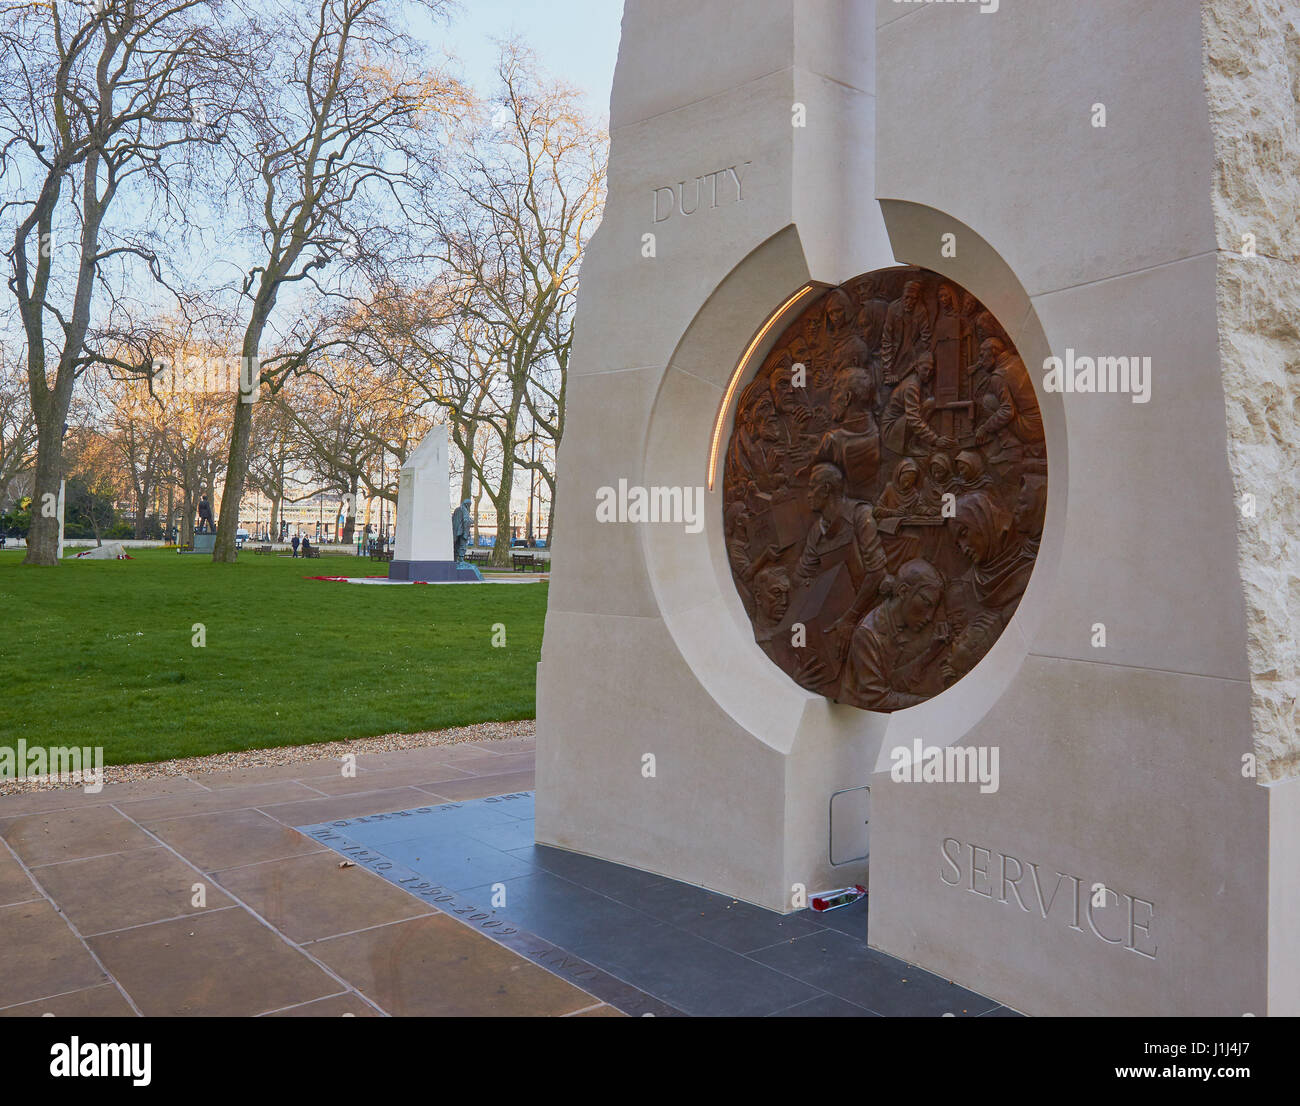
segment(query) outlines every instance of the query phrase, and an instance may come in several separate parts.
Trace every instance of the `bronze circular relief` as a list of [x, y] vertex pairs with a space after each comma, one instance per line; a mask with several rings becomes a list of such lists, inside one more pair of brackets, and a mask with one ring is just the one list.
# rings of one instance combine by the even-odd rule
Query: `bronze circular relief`
[[1043, 422], [1027, 369], [1002, 325], [968, 291], [925, 268], [901, 267], [869, 272], [823, 294], [785, 329], [740, 397], [724, 467], [725, 538], [732, 573], [760, 646], [778, 666], [804, 688], [861, 708], [887, 712], [913, 706], [937, 694], [969, 672], [997, 640], [1018, 605], [1036, 558], [1046, 507], [1047, 466]]

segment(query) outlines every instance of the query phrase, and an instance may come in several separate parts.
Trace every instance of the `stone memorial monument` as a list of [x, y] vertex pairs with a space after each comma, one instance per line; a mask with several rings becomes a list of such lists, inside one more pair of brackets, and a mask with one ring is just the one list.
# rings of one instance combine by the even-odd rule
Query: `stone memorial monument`
[[584, 262], [558, 469], [557, 523], [566, 554], [553, 573], [538, 682], [537, 841], [653, 871], [788, 913], [823, 888], [868, 883], [870, 944], [1031, 1014], [1228, 1015], [1300, 1014], [1300, 736], [1297, 729], [1300, 526], [1297, 317], [1300, 313], [1300, 144], [1296, 138], [1297, 15], [1285, 0], [905, 3], [889, 0], [627, 0], [611, 105], [608, 205]]
[[395, 549], [388, 573], [389, 579], [405, 581], [481, 581], [481, 574], [472, 566], [459, 566], [453, 556], [452, 513], [450, 508], [448, 430], [445, 424], [435, 424], [408, 457], [399, 474]]

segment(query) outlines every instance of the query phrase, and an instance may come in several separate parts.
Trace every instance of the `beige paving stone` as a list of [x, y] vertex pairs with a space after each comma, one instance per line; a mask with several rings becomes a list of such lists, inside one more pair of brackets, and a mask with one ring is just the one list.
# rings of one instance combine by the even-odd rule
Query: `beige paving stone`
[[0, 848], [0, 906], [29, 901], [42, 897], [39, 891], [17, 861]]
[[104, 974], [64, 920], [46, 900], [35, 901], [0, 908], [0, 1008], [44, 997], [96, 986], [106, 981]]
[[359, 866], [340, 868], [341, 857], [331, 850], [216, 872], [213, 877], [288, 937], [300, 943], [429, 913], [430, 908], [412, 895]]
[[126, 803], [121, 806], [122, 812], [142, 824], [160, 820], [225, 810], [257, 807], [269, 804], [319, 797], [318, 793], [308, 786], [290, 779], [239, 787], [229, 787]]
[[338, 993], [340, 983], [243, 909], [237, 907], [93, 937], [88, 943], [146, 1016], [251, 1016]]
[[138, 1016], [115, 985], [108, 983], [102, 985], [83, 989], [69, 993], [11, 1006], [0, 1011], [0, 1017], [39, 1017], [44, 1016], [88, 1018], [101, 1017], [134, 1017]]
[[292, 764], [255, 766], [195, 773], [191, 778], [197, 783], [212, 789], [223, 789], [288, 780], [303, 780], [314, 786], [313, 780], [339, 775], [343, 763], [338, 757]]
[[182, 818], [150, 824], [151, 831], [205, 872], [317, 851], [323, 847], [257, 810], [237, 810]]
[[313, 787], [329, 795], [344, 795], [365, 793], [407, 786], [423, 786], [473, 777], [479, 773], [439, 764], [420, 764], [410, 766], [385, 769], [359, 771], [355, 776], [314, 780]]
[[23, 816], [0, 824], [0, 833], [23, 862], [32, 867], [39, 865], [147, 847], [155, 843], [139, 827], [109, 807], [98, 806]]
[[506, 773], [435, 785], [428, 793], [434, 795], [441, 800], [454, 802], [496, 795], [532, 790], [535, 786], [534, 773], [531, 771]]
[[99, 792], [89, 793], [78, 787], [18, 792], [0, 796], [0, 818], [23, 814], [62, 809], [79, 808], [190, 791], [203, 791], [202, 786], [182, 776], [165, 776], [149, 779], [105, 784]]
[[382, 1016], [374, 1007], [354, 994], [332, 996], [295, 1006], [285, 1010], [275, 1011], [262, 1016], [269, 1017], [341, 1017], [345, 1016], [364, 1017], [378, 1017]]
[[432, 805], [430, 793], [413, 787], [404, 787], [355, 795], [324, 798], [264, 807], [265, 812], [288, 826], [310, 825], [334, 820]]
[[599, 1000], [444, 915], [433, 915], [315, 943], [311, 951], [351, 984], [394, 1016], [561, 1016], [592, 1005]]
[[502, 774], [509, 772], [529, 771], [534, 768], [535, 755], [531, 752], [502, 755], [486, 755], [479, 758], [467, 759], [458, 763], [457, 767], [468, 774], [477, 776]]
[[[84, 936], [231, 905], [231, 900], [213, 883], [166, 848], [157, 846], [128, 852], [43, 867], [37, 870], [42, 886]], [[194, 906], [195, 884], [203, 884], [203, 906]]]

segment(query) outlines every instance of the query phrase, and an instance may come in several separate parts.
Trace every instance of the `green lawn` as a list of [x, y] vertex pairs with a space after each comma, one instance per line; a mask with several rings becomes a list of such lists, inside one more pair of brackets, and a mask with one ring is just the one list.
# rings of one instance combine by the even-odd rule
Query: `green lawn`
[[[534, 717], [536, 673], [547, 597], [547, 584], [375, 587], [306, 580], [307, 575], [374, 575], [385, 567], [367, 559], [323, 557], [312, 562], [242, 553], [236, 565], [215, 565], [205, 556], [144, 549], [130, 561], [66, 561], [54, 569], [21, 566], [22, 552], [0, 552], [0, 742], [11, 746], [20, 738], [40, 745], [103, 745], [107, 765]], [[506, 647], [492, 647], [495, 623], [505, 625]], [[195, 622], [206, 628], [206, 647], [192, 646]]]

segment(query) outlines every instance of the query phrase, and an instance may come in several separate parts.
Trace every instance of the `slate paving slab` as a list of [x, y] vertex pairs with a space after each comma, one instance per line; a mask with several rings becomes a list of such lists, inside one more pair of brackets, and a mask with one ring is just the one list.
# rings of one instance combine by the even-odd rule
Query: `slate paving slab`
[[997, 1003], [921, 969], [868, 947], [865, 942], [826, 927], [821, 932], [754, 953], [753, 959], [872, 1012], [892, 1016], [975, 1016], [992, 1009]]
[[822, 994], [767, 1016], [771, 1017], [874, 1017], [879, 1015], [829, 994]]
[[746, 953], [821, 931], [821, 927], [814, 921], [799, 915], [783, 915], [696, 887], [669, 880], [660, 881], [619, 895], [620, 900], [656, 918], [736, 952]]
[[867, 900], [820, 915], [809, 910], [785, 916], [665, 877], [545, 845], [513, 845], [532, 832], [532, 797], [514, 795], [476, 799], [299, 828], [433, 903], [445, 900], [444, 909], [523, 931], [512, 939], [520, 947], [525, 936], [623, 982], [633, 990], [619, 1001], [661, 1001], [670, 1011], [699, 1016], [871, 1017], [876, 1016], [979, 1016], [996, 1010], [999, 1004], [867, 946]]
[[803, 918], [827, 928], [835, 929], [863, 941], [867, 941], [868, 901], [865, 897], [856, 902], [830, 911], [819, 913], [809, 909], [797, 913], [794, 917]]

